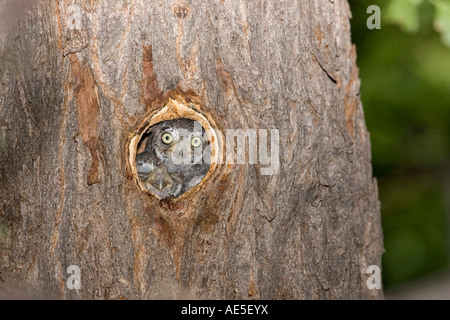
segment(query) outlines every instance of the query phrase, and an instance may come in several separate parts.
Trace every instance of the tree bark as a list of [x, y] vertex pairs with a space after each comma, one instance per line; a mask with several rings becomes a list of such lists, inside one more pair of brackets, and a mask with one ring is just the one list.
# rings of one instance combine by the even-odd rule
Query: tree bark
[[[348, 1], [265, 0], [179, 1], [56, 0], [24, 2], [24, 11], [3, 4], [3, 18], [10, 18], [3, 27], [0, 67], [0, 158], [1, 192], [0, 223], [1, 277], [3, 290], [21, 289], [27, 293], [66, 299], [158, 299], [162, 298], [245, 299], [369, 299], [382, 298], [382, 290], [370, 289], [366, 285], [368, 265], [380, 265], [383, 249], [377, 186], [372, 176], [370, 143], [359, 95], [360, 84], [354, 47], [351, 43]], [[261, 164], [218, 164], [201, 184], [180, 198], [162, 202], [140, 189], [130, 162], [130, 142], [150, 117], [160, 110], [171, 98], [192, 105], [224, 136], [227, 129], [279, 129], [280, 168], [276, 175], [261, 175]], [[72, 290], [67, 285], [67, 267], [77, 265], [81, 271], [81, 290]]]

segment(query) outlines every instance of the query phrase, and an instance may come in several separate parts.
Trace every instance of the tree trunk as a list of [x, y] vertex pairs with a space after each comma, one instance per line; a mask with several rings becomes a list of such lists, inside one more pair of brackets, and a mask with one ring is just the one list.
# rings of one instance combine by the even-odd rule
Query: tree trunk
[[[27, 293], [66, 299], [153, 299], [165, 298], [242, 299], [353, 299], [382, 298], [382, 290], [367, 288], [367, 267], [381, 264], [382, 238], [376, 181], [372, 177], [370, 143], [359, 96], [360, 84], [355, 49], [350, 40], [350, 11], [347, 1], [268, 0], [264, 1], [224, 0], [220, 1], [106, 0], [22, 1], [4, 4], [2, 12], [3, 27], [0, 67], [0, 156], [1, 192], [0, 223], [1, 277], [3, 290], [21, 289]], [[279, 130], [279, 170], [265, 175], [262, 163], [233, 164], [225, 161], [214, 165], [202, 183], [179, 198], [160, 200], [141, 189], [134, 173], [132, 141], [161, 109], [171, 101], [182, 103], [204, 117], [224, 140], [228, 129], [267, 130], [270, 145], [273, 129]], [[68, 266], [77, 266], [81, 272], [81, 289], [70, 287]], [[233, 150], [225, 149], [224, 158]], [[275, 154], [276, 144], [269, 147]]]

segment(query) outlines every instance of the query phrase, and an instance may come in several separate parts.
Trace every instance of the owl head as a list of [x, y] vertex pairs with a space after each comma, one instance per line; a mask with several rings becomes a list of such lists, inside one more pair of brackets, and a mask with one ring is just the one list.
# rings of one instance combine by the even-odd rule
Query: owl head
[[211, 154], [209, 141], [204, 129], [200, 123], [196, 121], [188, 119], [175, 119], [165, 121], [158, 123], [150, 128], [148, 134], [144, 151], [136, 156], [136, 164], [139, 177], [148, 190], [156, 194], [162, 199], [172, 196], [177, 197], [199, 183], [209, 170]]
[[175, 119], [161, 122], [152, 127], [147, 145], [151, 146], [159, 160], [165, 163], [171, 163], [175, 166], [197, 164], [208, 159], [203, 159], [205, 148], [209, 145], [209, 141], [201, 124], [196, 121], [188, 119]]
[[160, 198], [163, 199], [167, 198], [171, 196], [177, 197], [181, 193], [183, 184], [182, 183], [181, 178], [174, 174], [170, 175], [162, 164], [157, 166], [152, 167], [150, 171], [145, 175], [142, 171], [138, 173], [141, 180], [149, 191], [155, 194]]

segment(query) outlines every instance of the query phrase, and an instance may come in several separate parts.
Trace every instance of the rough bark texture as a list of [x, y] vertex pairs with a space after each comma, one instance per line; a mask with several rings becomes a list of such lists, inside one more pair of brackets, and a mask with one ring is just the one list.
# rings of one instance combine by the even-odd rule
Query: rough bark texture
[[[1, 287], [68, 299], [200, 298], [217, 299], [309, 299], [382, 298], [382, 290], [369, 290], [366, 285], [368, 265], [381, 265], [382, 243], [377, 186], [372, 176], [370, 144], [359, 96], [359, 81], [355, 49], [351, 42], [348, 3], [344, 0], [327, 1], [285, 0], [248, 1], [240, 0], [188, 1], [144, 0], [55, 0], [36, 2], [9, 22], [15, 26], [3, 29], [0, 65], [0, 151], [1, 199], [0, 213]], [[262, 176], [257, 165], [219, 165], [209, 179], [187, 196], [174, 201], [158, 201], [140, 190], [131, 174], [127, 157], [130, 136], [145, 117], [160, 109], [168, 96], [197, 102], [223, 133], [228, 129], [280, 129], [280, 172], [272, 176]], [[78, 265], [82, 272], [82, 290], [69, 290], [66, 285], [69, 265]]]

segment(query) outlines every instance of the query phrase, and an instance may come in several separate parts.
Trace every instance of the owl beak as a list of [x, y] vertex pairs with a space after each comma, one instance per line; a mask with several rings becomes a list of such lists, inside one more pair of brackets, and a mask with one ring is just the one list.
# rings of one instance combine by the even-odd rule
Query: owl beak
[[160, 192], [161, 191], [162, 191], [164, 187], [164, 183], [165, 181], [164, 177], [159, 177], [156, 181], [156, 186]]
[[182, 144], [180, 142], [179, 144], [175, 144], [170, 148], [168, 149], [169, 153], [174, 154], [178, 159], [182, 159], [184, 154], [184, 147], [180, 145]]

